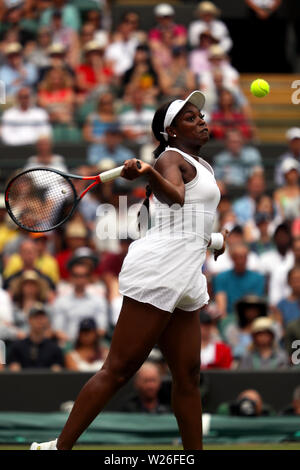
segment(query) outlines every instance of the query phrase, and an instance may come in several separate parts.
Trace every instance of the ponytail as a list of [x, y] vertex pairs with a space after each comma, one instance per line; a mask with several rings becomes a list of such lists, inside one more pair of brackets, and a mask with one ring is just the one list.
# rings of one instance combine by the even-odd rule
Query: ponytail
[[[165, 151], [165, 150], [168, 145], [168, 141], [166, 141], [162, 133], [164, 130], [164, 122], [165, 116], [170, 105], [173, 102], [171, 101], [164, 104], [159, 108], [157, 110], [154, 115], [152, 122], [152, 131], [155, 137], [159, 144], [153, 152], [154, 159], [158, 158], [161, 153]], [[146, 196], [143, 202], [140, 210], [138, 213], [138, 218], [140, 215], [142, 207], [144, 207], [147, 209], [148, 217], [148, 229], [150, 225], [150, 215], [149, 211], [150, 205], [150, 197], [152, 193], [151, 186], [148, 184], [145, 189], [146, 191]], [[138, 226], [140, 232], [140, 222]]]

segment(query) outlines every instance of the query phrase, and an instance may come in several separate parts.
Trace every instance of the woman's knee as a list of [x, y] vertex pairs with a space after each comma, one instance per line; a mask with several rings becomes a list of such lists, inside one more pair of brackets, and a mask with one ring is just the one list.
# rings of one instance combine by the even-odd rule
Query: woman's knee
[[184, 366], [183, 366], [172, 373], [173, 385], [176, 389], [180, 389], [182, 394], [185, 390], [188, 391], [193, 390], [199, 388], [200, 382], [200, 359]]
[[107, 377], [118, 385], [121, 386], [126, 383], [127, 383], [130, 378], [135, 374], [140, 365], [133, 361], [128, 361], [125, 359], [111, 359], [106, 361], [101, 370], [101, 375], [109, 376]]

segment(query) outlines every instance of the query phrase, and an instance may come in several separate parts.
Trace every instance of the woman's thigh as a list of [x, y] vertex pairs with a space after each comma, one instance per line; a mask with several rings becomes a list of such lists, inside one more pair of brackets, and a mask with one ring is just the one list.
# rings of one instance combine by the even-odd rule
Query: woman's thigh
[[174, 379], [181, 380], [186, 377], [199, 376], [200, 366], [201, 338], [199, 309], [192, 312], [175, 309], [168, 324], [159, 339], [158, 344], [167, 362]]
[[146, 360], [154, 345], [156, 344], [159, 337], [169, 321], [171, 316], [169, 312], [161, 310], [149, 304], [142, 303], [128, 297], [124, 297], [121, 311], [116, 325], [108, 355], [104, 365], [105, 368], [110, 367], [116, 369], [127, 369], [129, 373], [134, 373], [142, 364]]

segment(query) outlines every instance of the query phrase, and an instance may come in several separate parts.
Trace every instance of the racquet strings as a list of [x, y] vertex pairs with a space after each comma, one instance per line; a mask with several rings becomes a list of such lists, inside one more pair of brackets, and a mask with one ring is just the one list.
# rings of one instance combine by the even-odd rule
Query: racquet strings
[[29, 231], [46, 231], [50, 230], [67, 218], [70, 214], [73, 208], [76, 196], [73, 187], [67, 178], [53, 171], [44, 169], [34, 169], [18, 176], [12, 183], [7, 194], [7, 200], [10, 210], [18, 225]]

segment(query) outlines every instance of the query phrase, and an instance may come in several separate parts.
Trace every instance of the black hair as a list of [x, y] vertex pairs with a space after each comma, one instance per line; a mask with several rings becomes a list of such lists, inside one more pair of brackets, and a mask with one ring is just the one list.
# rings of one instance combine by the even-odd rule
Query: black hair
[[158, 108], [154, 115], [152, 122], [152, 131], [156, 139], [159, 143], [158, 147], [153, 151], [154, 158], [158, 158], [158, 157], [166, 148], [168, 144], [168, 143], [165, 139], [164, 135], [160, 133], [164, 131], [164, 122], [167, 111], [172, 101], [169, 101]]
[[[164, 132], [164, 122], [167, 111], [170, 105], [174, 101], [172, 100], [160, 106], [156, 111], [153, 118], [152, 123], [152, 131], [155, 137], [159, 144], [153, 152], [154, 158], [158, 158], [161, 153], [164, 152], [168, 144], [168, 142], [164, 136], [161, 132]], [[146, 196], [142, 204], [146, 208], [148, 212], [148, 227], [150, 222], [149, 211], [149, 199], [152, 193], [151, 185], [147, 185], [145, 189], [146, 189]], [[138, 213], [139, 218], [141, 209]], [[140, 229], [140, 223], [139, 225], [139, 231]]]

